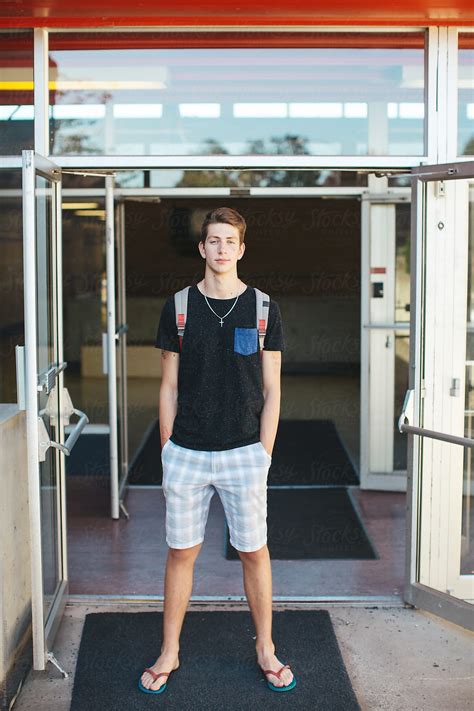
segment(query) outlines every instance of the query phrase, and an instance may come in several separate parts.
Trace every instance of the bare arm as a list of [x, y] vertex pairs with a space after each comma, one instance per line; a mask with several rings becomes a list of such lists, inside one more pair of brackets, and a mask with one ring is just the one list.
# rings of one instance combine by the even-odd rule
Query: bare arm
[[264, 406], [262, 410], [260, 424], [260, 440], [270, 455], [272, 452], [277, 431], [280, 411], [281, 387], [280, 388], [281, 372], [281, 351], [272, 351], [264, 349], [262, 359]]
[[161, 350], [161, 357], [162, 375], [159, 396], [159, 417], [161, 445], [163, 446], [172, 434], [174, 420], [177, 413], [178, 385], [178, 371], [180, 354], [172, 351]]

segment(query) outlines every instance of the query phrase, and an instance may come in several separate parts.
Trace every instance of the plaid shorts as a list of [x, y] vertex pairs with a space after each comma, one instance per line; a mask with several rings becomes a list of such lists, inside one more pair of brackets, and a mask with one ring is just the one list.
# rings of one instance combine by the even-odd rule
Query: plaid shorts
[[169, 547], [183, 549], [203, 542], [211, 498], [217, 490], [223, 506], [230, 534], [230, 542], [238, 551], [256, 551], [267, 543], [267, 477], [272, 458], [260, 441], [247, 445], [226, 450], [203, 451], [182, 447], [168, 439], [163, 448], [161, 455], [163, 471], [162, 489], [166, 500], [166, 541]]

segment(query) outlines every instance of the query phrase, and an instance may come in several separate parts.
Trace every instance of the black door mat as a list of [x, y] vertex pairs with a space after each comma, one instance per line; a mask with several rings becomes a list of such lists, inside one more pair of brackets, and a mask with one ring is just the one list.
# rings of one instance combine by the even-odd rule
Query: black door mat
[[272, 633], [277, 657], [285, 664], [289, 664], [296, 679], [296, 687], [286, 692], [270, 691], [258, 666], [255, 652], [254, 627], [250, 611], [187, 611], [185, 616], [180, 638], [179, 668], [170, 674], [165, 691], [155, 697], [138, 690], [138, 682], [145, 668], [153, 664], [159, 655], [162, 641], [163, 612], [122, 612], [90, 613], [86, 615], [79, 650], [70, 711], [139, 711], [157, 707], [185, 711], [243, 711], [285, 708], [320, 711], [361, 711], [343, 661], [330, 616], [327, 610], [274, 611]]
[[[273, 486], [294, 484], [344, 486], [359, 484], [359, 479], [333, 422], [329, 420], [280, 420], [277, 432], [268, 479], [268, 484]], [[133, 484], [162, 484], [161, 449], [158, 419], [147, 430], [130, 464], [128, 483]]]
[[[271, 559], [291, 560], [300, 559], [379, 559], [347, 489], [343, 488], [323, 488], [310, 489], [267, 489], [267, 543]], [[230, 543], [228, 524], [225, 522], [225, 541], [224, 548], [225, 556], [228, 560], [239, 559], [238, 553]]]
[[144, 435], [129, 464], [128, 484], [136, 485], [161, 485], [163, 472], [161, 462], [161, 442], [158, 419], [155, 419], [149, 426]]
[[70, 455], [65, 458], [66, 464], [66, 475], [87, 476], [110, 476], [110, 464], [109, 433], [84, 433], [80, 435], [73, 448]]
[[346, 486], [359, 484], [359, 479], [349, 457], [335, 425], [332, 420], [310, 420], [292, 419], [290, 420], [280, 420], [272, 454], [272, 464], [269, 471], [268, 484], [276, 486], [293, 484]]

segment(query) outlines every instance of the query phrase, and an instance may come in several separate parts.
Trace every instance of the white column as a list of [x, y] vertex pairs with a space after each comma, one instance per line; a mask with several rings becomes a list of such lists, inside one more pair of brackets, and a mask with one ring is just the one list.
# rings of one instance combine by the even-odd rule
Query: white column
[[42, 28], [34, 29], [34, 150], [46, 157], [49, 155], [49, 100], [48, 81], [49, 77], [48, 58], [48, 31]]
[[454, 27], [429, 27], [428, 32], [427, 68], [425, 79], [426, 83], [427, 96], [425, 120], [426, 151], [428, 158], [428, 163], [445, 163], [455, 160], [457, 153], [457, 135], [458, 129], [457, 122], [458, 102], [457, 95], [458, 73], [458, 30]]

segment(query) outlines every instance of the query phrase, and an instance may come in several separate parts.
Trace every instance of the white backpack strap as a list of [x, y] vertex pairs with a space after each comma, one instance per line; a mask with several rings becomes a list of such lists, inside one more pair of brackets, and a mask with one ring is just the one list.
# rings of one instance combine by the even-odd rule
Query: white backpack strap
[[263, 350], [264, 340], [267, 329], [270, 300], [270, 296], [256, 287], [254, 287], [256, 295], [256, 309], [257, 325], [259, 341], [259, 345], [260, 357], [263, 358]]
[[191, 286], [187, 286], [174, 294], [174, 298], [176, 322], [179, 340], [180, 352], [182, 349], [182, 343], [187, 315], [188, 293]]

